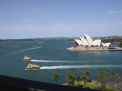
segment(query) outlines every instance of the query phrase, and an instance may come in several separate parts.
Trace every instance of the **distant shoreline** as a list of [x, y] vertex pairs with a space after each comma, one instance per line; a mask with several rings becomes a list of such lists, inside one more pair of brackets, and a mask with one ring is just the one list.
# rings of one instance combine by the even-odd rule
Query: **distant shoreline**
[[[37, 38], [39, 37], [35, 38], [0, 38], [0, 40], [25, 40], [38, 39], [58, 39], [56, 38], [60, 39], [64, 39], [65, 38], [69, 39], [78, 38], [76, 37], [43, 37]], [[122, 36], [102, 36], [98, 37], [92, 37], [95, 38], [108, 39], [122, 39]]]

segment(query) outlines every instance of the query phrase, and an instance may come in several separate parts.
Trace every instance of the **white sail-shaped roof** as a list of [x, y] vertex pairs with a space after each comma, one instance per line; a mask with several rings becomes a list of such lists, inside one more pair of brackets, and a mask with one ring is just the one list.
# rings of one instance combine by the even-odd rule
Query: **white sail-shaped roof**
[[79, 45], [85, 46], [88, 45], [88, 41], [87, 43], [86, 39], [82, 38], [81, 40], [79, 39], [75, 39], [75, 42]]
[[97, 39], [98, 40], [94, 40], [92, 43], [93, 46], [100, 46], [101, 44], [101, 40]]
[[82, 45], [80, 44], [82, 43], [80, 39], [76, 39], [74, 40], [78, 45]]
[[86, 46], [90, 46], [93, 40], [88, 36], [86, 35], [83, 36], [79, 38], [81, 39], [75, 39], [75, 42], [79, 45]]
[[108, 47], [112, 44], [108, 42], [109, 43], [102, 43], [102, 46], [104, 47]]
[[85, 34], [84, 35], [85, 38], [89, 44], [90, 46], [93, 41], [93, 39], [89, 36]]
[[83, 37], [85, 36], [81, 37], [80, 36], [81, 43], [82, 41], [81, 45], [84, 45], [82, 46], [87, 45], [88, 45], [88, 41]]
[[102, 44], [103, 47], [108, 47], [112, 44], [110, 43], [103, 43], [100, 39], [94, 40], [89, 36], [85, 34], [84, 36], [80, 37], [80, 39], [75, 39], [75, 41], [78, 45], [85, 46], [90, 46], [88, 47], [93, 46], [99, 46], [99, 48]]

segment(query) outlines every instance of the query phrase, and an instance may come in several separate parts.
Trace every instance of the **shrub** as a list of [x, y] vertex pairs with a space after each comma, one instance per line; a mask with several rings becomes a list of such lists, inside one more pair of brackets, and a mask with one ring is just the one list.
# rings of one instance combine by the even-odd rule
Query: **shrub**
[[122, 42], [120, 42], [119, 46], [122, 47]]
[[73, 86], [76, 79], [76, 74], [72, 72], [68, 74], [68, 84]]
[[58, 73], [54, 73], [53, 78], [53, 80], [57, 82], [59, 79], [59, 74]]

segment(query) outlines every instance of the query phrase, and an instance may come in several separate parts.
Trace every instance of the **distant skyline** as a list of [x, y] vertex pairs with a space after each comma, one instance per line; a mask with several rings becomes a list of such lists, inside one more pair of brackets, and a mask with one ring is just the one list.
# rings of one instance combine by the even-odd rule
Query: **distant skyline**
[[77, 37], [83, 34], [83, 33], [87, 34], [91, 36], [108, 36], [115, 35], [122, 36], [122, 0], [0, 0], [0, 38], [11, 39], [31, 38], [52, 37]]

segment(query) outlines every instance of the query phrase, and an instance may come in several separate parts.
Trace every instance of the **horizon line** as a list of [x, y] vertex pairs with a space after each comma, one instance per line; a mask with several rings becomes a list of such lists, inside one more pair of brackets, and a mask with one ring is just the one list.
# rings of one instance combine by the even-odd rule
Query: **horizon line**
[[[14, 40], [19, 39], [17, 40], [22, 39], [40, 39], [53, 38], [76, 38], [80, 36], [49, 36], [47, 37], [30, 37], [16, 38], [0, 38], [0, 40], [13, 40], [16, 39]], [[93, 38], [97, 37], [101, 38], [108, 37], [122, 37], [122, 35], [106, 35], [102, 36], [92, 36]]]

